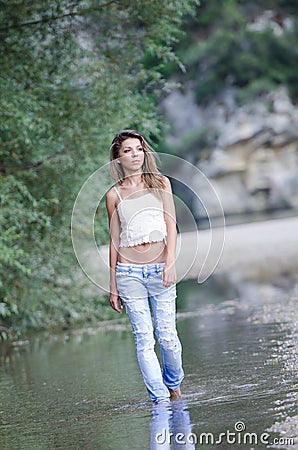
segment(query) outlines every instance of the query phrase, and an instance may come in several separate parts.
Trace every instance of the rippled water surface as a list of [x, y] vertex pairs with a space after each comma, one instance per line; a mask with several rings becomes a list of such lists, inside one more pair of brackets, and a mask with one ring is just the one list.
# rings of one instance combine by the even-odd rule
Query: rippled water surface
[[[298, 441], [286, 442], [287, 436], [294, 435], [297, 429], [295, 419], [297, 400], [297, 363], [295, 347], [297, 335], [288, 316], [283, 312], [296, 305], [292, 298], [281, 293], [277, 296], [255, 289], [252, 296], [236, 297], [234, 292], [216, 292], [191, 281], [180, 283], [178, 293], [178, 330], [182, 342], [185, 374], [182, 400], [173, 402], [170, 408], [151, 408], [137, 365], [132, 334], [126, 319], [114, 326], [74, 331], [57, 335], [38, 336], [11, 348], [2, 347], [0, 370], [0, 448], [4, 450], [67, 449], [139, 450], [158, 449], [265, 448], [275, 440], [277, 448], [298, 449]], [[286, 432], [285, 423], [291, 423], [292, 428]]]

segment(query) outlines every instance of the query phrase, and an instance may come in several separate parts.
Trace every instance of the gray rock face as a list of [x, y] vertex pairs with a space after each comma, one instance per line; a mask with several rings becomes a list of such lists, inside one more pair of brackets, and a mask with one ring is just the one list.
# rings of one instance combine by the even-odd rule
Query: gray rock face
[[[237, 106], [235, 99], [236, 89], [226, 89], [216, 100], [204, 107], [197, 106], [190, 86], [185, 88], [184, 93], [177, 90], [170, 94], [164, 101], [162, 107], [167, 118], [172, 127], [171, 134], [168, 138], [168, 144], [183, 148], [183, 142], [191, 134], [202, 132], [210, 129], [215, 130], [214, 147], [209, 149], [209, 157], [204, 159], [200, 155], [201, 150], [195, 143], [189, 154], [181, 155], [194, 162], [208, 178], [216, 190], [226, 214], [260, 211], [270, 208], [293, 207], [298, 207], [298, 107], [292, 104], [287, 92], [286, 88], [282, 87], [271, 93], [260, 97], [252, 103], [242, 106]], [[196, 206], [198, 216], [204, 215], [198, 201]], [[212, 205], [209, 214], [213, 214]]]

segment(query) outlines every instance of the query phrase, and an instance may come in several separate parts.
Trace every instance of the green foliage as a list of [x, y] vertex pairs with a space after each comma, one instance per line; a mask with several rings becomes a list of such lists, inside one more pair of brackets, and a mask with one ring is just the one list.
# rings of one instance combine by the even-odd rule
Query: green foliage
[[256, 97], [260, 96], [269, 92], [276, 88], [276, 84], [272, 81], [267, 78], [258, 78], [258, 79], [251, 81], [247, 87], [236, 92], [235, 98], [238, 104], [241, 105], [252, 102]]
[[[99, 299], [86, 300], [86, 293], [78, 286], [77, 277], [78, 268], [71, 244], [70, 231], [70, 220], [73, 204], [80, 187], [90, 174], [109, 159], [108, 150], [113, 134], [123, 127], [137, 128], [155, 141], [160, 134], [161, 122], [156, 109], [157, 98], [166, 86], [161, 70], [162, 66], [176, 59], [173, 47], [181, 32], [181, 25], [185, 15], [195, 11], [198, 0], [155, 1], [150, 2], [131, 0], [108, 2], [104, 0], [21, 0], [16, 1], [2, 0], [0, 12], [1, 64], [0, 81], [1, 99], [0, 122], [1, 126], [0, 151], [0, 331], [8, 327], [16, 332], [58, 324], [68, 326], [79, 320], [99, 319], [110, 314]], [[107, 218], [101, 206], [97, 213], [96, 229], [101, 241], [107, 241]], [[146, 69], [143, 62], [145, 52], [156, 58], [158, 65]]]
[[193, 32], [189, 47], [183, 54], [181, 58], [187, 70], [186, 78], [195, 80], [196, 88], [196, 98], [198, 103], [205, 102], [217, 95], [224, 87], [233, 86], [241, 89], [239, 100], [246, 101], [281, 84], [286, 85], [294, 101], [298, 101], [297, 55], [298, 41], [297, 27], [294, 22], [293, 29], [285, 31], [280, 35], [276, 35], [270, 27], [256, 32], [249, 29], [246, 24], [262, 14], [264, 10], [275, 9], [277, 21], [285, 16], [283, 15], [297, 12], [298, 8], [293, 2], [264, 0], [247, 4], [247, 2], [236, 0], [231, 0], [220, 2], [212, 0], [202, 2], [202, 7], [197, 20], [197, 24], [201, 33], [200, 37]]
[[217, 133], [215, 129], [211, 126], [209, 127], [199, 128], [192, 132], [186, 133], [183, 137], [183, 145], [178, 145], [175, 147], [166, 143], [162, 144], [161, 151], [165, 153], [176, 155], [180, 157], [186, 157], [190, 155], [195, 156], [194, 160], [191, 162], [196, 163], [201, 159], [207, 159], [209, 156], [213, 148], [217, 137]]
[[214, 146], [217, 136], [216, 130], [210, 126], [210, 127], [199, 128], [199, 129], [185, 136], [183, 144], [183, 151], [186, 154], [194, 154], [195, 150], [197, 153], [197, 161], [201, 159], [207, 159], [209, 156]]

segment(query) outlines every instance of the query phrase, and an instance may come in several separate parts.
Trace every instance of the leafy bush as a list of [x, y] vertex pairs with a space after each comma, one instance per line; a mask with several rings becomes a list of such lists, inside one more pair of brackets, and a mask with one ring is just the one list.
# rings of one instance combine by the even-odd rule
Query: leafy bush
[[[71, 244], [70, 227], [72, 207], [80, 187], [92, 172], [109, 160], [108, 149], [115, 132], [125, 127], [137, 128], [152, 138], [160, 135], [161, 121], [156, 109], [158, 96], [166, 84], [158, 67], [147, 70], [142, 63], [145, 50], [158, 59], [160, 66], [176, 59], [173, 44], [178, 40], [184, 15], [191, 14], [197, 4], [197, 0], [146, 1], [126, 0], [122, 2], [55, 0], [16, 2], [4, 0], [0, 12], [1, 61], [0, 88], [2, 96], [0, 150], [0, 332], [8, 328], [20, 333], [27, 329], [73, 323], [77, 320], [106, 317], [111, 311], [98, 299], [87, 300], [76, 279], [78, 267]], [[104, 212], [99, 207], [96, 228], [101, 240], [107, 240], [107, 220]]]

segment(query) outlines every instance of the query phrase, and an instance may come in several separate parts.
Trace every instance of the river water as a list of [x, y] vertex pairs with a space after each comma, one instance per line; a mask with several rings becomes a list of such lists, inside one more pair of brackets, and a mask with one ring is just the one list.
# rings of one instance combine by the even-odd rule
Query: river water
[[271, 447], [298, 449], [297, 426], [297, 321], [293, 320], [297, 306], [297, 289], [274, 289], [269, 286], [248, 286], [240, 293], [227, 286], [199, 285], [194, 281], [179, 283], [177, 325], [182, 344], [185, 375], [182, 400], [172, 401], [171, 407], [151, 407], [137, 365], [133, 338], [126, 318], [94, 328], [68, 331], [58, 334], [41, 334], [9, 347], [1, 346], [0, 383], [0, 449], [5, 450], [81, 449], [126, 450], [193, 449], [259, 449]]

